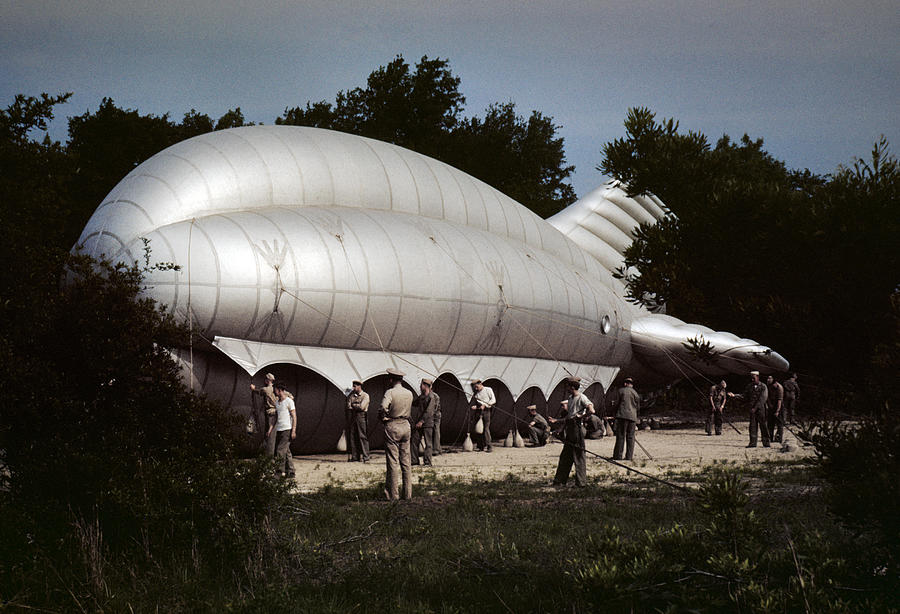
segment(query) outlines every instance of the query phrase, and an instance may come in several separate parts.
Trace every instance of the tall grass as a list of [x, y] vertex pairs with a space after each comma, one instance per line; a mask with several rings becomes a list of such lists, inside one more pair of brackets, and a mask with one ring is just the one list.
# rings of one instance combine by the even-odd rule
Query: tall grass
[[[893, 581], [878, 574], [879, 564], [866, 553], [866, 545], [828, 517], [819, 485], [810, 466], [792, 465], [778, 472], [769, 467], [749, 468], [744, 475], [725, 465], [688, 477], [701, 484], [690, 493], [649, 482], [614, 483], [600, 478], [584, 489], [551, 490], [542, 480], [509, 476], [504, 480], [468, 482], [429, 474], [416, 487], [413, 501], [391, 504], [381, 501], [379, 483], [359, 489], [328, 488], [309, 496], [296, 495], [270, 513], [254, 529], [249, 548], [212, 550], [186, 542], [146, 556], [139, 543], [130, 551], [111, 552], [104, 547], [102, 528], [90, 519], [68, 524], [51, 547], [29, 541], [4, 521], [2, 535], [22, 549], [3, 548], [2, 596], [9, 611], [26, 606], [58, 611], [136, 611], [356, 612], [386, 610], [405, 612], [581, 612], [683, 611], [718, 612], [888, 611], [899, 606]], [[197, 554], [215, 551], [214, 559]]]

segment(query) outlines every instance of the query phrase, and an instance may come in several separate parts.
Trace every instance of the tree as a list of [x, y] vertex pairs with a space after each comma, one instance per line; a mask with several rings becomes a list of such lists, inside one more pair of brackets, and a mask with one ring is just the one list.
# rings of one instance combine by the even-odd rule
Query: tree
[[575, 167], [566, 164], [563, 139], [556, 137], [557, 127], [551, 119], [534, 110], [528, 120], [516, 114], [514, 102], [490, 105], [483, 119], [476, 117], [464, 119], [452, 135], [452, 145], [448, 153], [448, 162], [482, 180], [527, 206], [541, 217], [549, 217], [575, 200], [574, 190], [566, 181]]
[[629, 299], [653, 307], [665, 304], [669, 313], [683, 319], [754, 336], [784, 353], [794, 363], [824, 375], [862, 382], [879, 339], [891, 337], [890, 298], [898, 283], [897, 231], [897, 164], [883, 141], [873, 151], [871, 163], [857, 161], [852, 168], [841, 168], [831, 177], [820, 177], [806, 171], [792, 171], [765, 151], [762, 139], [754, 140], [745, 135], [737, 144], [724, 135], [713, 148], [701, 133], [680, 134], [675, 120], [658, 121], [648, 109], [632, 109], [626, 118], [626, 137], [607, 143], [599, 170], [625, 183], [632, 194], [652, 192], [661, 198], [672, 213], [657, 225], [638, 228], [619, 275], [625, 278]]
[[575, 200], [574, 190], [566, 182], [575, 167], [565, 164], [564, 144], [552, 119], [534, 111], [527, 120], [517, 115], [513, 102], [490, 105], [484, 118], [461, 118], [465, 98], [459, 91], [460, 79], [452, 74], [447, 60], [422, 57], [413, 71], [401, 56], [369, 74], [366, 87], [338, 92], [334, 104], [325, 101], [307, 102], [305, 107], [286, 108], [282, 117], [276, 119], [276, 124], [301, 125], [339, 130], [394, 143], [454, 165], [509, 195], [542, 216], [550, 216]]
[[0, 177], [4, 240], [0, 245], [8, 265], [0, 276], [0, 505], [0, 592], [59, 608], [59, 595], [71, 595], [71, 608], [105, 610], [114, 598], [104, 581], [112, 567], [126, 566], [134, 575], [150, 574], [189, 557], [198, 576], [233, 574], [263, 542], [257, 528], [273, 520], [273, 510], [287, 501], [288, 485], [271, 479], [271, 461], [241, 459], [237, 454], [234, 414], [187, 391], [171, 351], [189, 344], [189, 334], [162, 307], [141, 296], [145, 267], [100, 262], [70, 253], [59, 239], [70, 212], [69, 183], [74, 172], [64, 148], [48, 139], [31, 140], [68, 96], [20, 97], [0, 114], [0, 154], [5, 172]]
[[423, 56], [413, 71], [401, 55], [391, 62], [378, 68], [369, 75], [366, 88], [356, 88], [347, 92], [339, 91], [334, 105], [323, 101], [313, 104], [308, 102], [305, 109], [297, 107], [286, 109], [282, 118], [275, 119], [277, 124], [304, 125], [340, 130], [392, 143], [430, 155], [436, 155], [448, 134], [457, 124], [466, 98], [458, 90], [460, 79], [452, 75], [448, 60], [433, 59]]

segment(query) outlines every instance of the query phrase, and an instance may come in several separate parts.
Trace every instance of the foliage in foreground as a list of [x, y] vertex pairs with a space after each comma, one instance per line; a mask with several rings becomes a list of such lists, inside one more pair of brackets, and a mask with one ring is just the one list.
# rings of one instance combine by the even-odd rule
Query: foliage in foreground
[[900, 428], [886, 408], [856, 424], [824, 423], [813, 436], [823, 475], [827, 481], [826, 499], [831, 510], [852, 532], [873, 538], [873, 555], [884, 562], [883, 573], [900, 579], [900, 463]]
[[406, 612], [629, 612], [634, 611], [759, 612], [792, 611], [876, 612], [898, 607], [895, 581], [877, 573], [879, 563], [867, 551], [868, 542], [848, 536], [822, 512], [822, 498], [808, 466], [781, 473], [762, 466], [743, 477], [731, 470], [716, 467], [704, 476], [684, 476], [702, 481], [697, 495], [638, 480], [596, 482], [585, 489], [554, 491], [511, 475], [500, 481], [469, 483], [422, 474], [413, 501], [395, 506], [378, 500], [378, 485], [356, 491], [330, 488], [273, 508], [256, 528], [250, 553], [227, 569], [191, 552], [190, 543], [172, 549], [170, 555], [127, 559], [112, 549], [93, 546], [103, 539], [89, 524], [74, 525], [53, 554], [33, 541], [4, 574], [2, 587], [11, 604], [76, 609], [75, 600], [93, 609], [114, 611], [197, 610], [264, 612], [331, 612], [391, 610]]
[[[236, 454], [234, 417], [223, 408], [196, 396], [185, 388], [170, 350], [186, 342], [186, 331], [151, 300], [139, 297], [144, 269], [50, 252], [40, 283], [22, 288], [4, 300], [0, 360], [0, 483], [2, 530], [0, 545], [0, 595], [15, 604], [21, 591], [38, 596], [53, 608], [102, 609], [109, 595], [116, 593], [116, 572], [155, 574], [156, 566], [179, 560], [205, 572], [225, 573], [252, 553], [257, 525], [284, 497], [287, 486], [271, 480], [271, 464], [262, 460], [244, 461]], [[34, 578], [22, 578], [23, 569]]]

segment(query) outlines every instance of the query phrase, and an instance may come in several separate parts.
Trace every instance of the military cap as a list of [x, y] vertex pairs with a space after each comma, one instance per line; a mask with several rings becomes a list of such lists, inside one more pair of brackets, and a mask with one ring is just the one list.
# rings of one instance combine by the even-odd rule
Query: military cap
[[433, 380], [429, 378], [422, 378], [421, 383], [426, 385], [430, 387], [433, 385]]
[[273, 381], [276, 379], [274, 375], [272, 373], [268, 373], [265, 375], [265, 379], [272, 381]]
[[476, 379], [472, 381], [471, 384], [473, 386], [477, 384], [481, 384], [482, 382], [482, 380], [478, 379]]
[[629, 377], [626, 377], [624, 380], [625, 383], [629, 383], [633, 384], [634, 383], [633, 378]]
[[535, 405], [528, 405], [526, 409], [530, 411], [531, 410], [537, 410], [537, 406]]
[[393, 376], [402, 378], [406, 375], [404, 372], [394, 368], [388, 368], [386, 371], [387, 374]]
[[581, 380], [581, 378], [576, 376], [571, 376], [566, 379], [566, 380], [568, 384], [576, 385], [580, 386]]
[[750, 371], [749, 375], [754, 375], [759, 376], [760, 374], [760, 372], [756, 370]]
[[362, 386], [362, 382], [359, 380], [353, 380], [352, 383], [352, 385], [358, 385]]

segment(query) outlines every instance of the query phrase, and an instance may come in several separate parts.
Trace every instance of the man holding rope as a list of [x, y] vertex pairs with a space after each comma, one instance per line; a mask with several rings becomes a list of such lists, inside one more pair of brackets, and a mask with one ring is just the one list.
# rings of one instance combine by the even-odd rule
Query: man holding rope
[[553, 482], [553, 486], [565, 486], [574, 462], [575, 468], [575, 487], [583, 487], [587, 486], [585, 443], [585, 432], [582, 423], [583, 417], [593, 410], [593, 404], [585, 395], [579, 392], [580, 384], [580, 377], [569, 377], [566, 381], [567, 398], [564, 402], [567, 406], [565, 415], [558, 418], [548, 417], [551, 423], [563, 422], [563, 427], [560, 436], [563, 440], [564, 446], [559, 458], [558, 465]]

